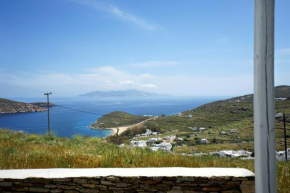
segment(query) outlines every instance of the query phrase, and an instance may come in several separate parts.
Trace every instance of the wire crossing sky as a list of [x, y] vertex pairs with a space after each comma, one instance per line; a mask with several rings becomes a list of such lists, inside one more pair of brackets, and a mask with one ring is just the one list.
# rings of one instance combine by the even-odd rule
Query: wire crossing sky
[[[97, 90], [105, 91], [135, 89], [152, 92], [175, 95], [208, 96], [232, 96], [253, 93], [253, 56], [254, 2], [250, 0], [221, 0], [217, 1], [209, 0], [149, 0], [143, 1], [125, 0], [0, 0], [0, 97], [39, 96], [43, 93], [29, 92], [23, 92], [13, 88], [20, 87], [27, 90], [38, 90], [51, 91], [63, 96], [73, 96]], [[275, 63], [276, 85], [290, 85], [290, 29], [289, 0], [277, 0], [276, 4], [275, 33]]]

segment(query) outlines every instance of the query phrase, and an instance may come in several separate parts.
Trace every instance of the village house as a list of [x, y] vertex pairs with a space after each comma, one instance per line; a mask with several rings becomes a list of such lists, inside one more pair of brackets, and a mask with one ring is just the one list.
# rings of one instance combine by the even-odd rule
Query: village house
[[200, 139], [199, 144], [207, 144], [208, 142], [208, 140], [206, 139]]
[[287, 98], [275, 98], [275, 101], [282, 101], [287, 100]]
[[230, 129], [229, 132], [232, 133], [237, 133], [237, 130], [235, 129]]
[[222, 157], [229, 157], [233, 158], [244, 157], [250, 157], [252, 153], [252, 152], [241, 150], [237, 151], [229, 150], [223, 150], [219, 152], [219, 156]]
[[[285, 157], [286, 159], [285, 151], [279, 151], [277, 152], [276, 153], [276, 157], [278, 161], [285, 161], [286, 160]], [[290, 160], [290, 148], [287, 148], [287, 160]]]
[[176, 141], [179, 142], [183, 142], [185, 140], [182, 138], [177, 138]]
[[190, 120], [193, 116], [194, 115], [188, 115], [188, 117]]
[[221, 130], [220, 135], [227, 135], [228, 133], [224, 131], [222, 131]]
[[155, 144], [155, 147], [157, 147], [161, 150], [166, 151], [170, 151], [172, 148], [172, 144], [167, 142], [163, 142], [159, 144]]
[[147, 141], [143, 140], [139, 140], [141, 141], [131, 141], [131, 146], [134, 147], [138, 147], [143, 148], [147, 147]]
[[153, 150], [151, 151], [155, 151], [159, 150], [159, 147], [149, 147], [149, 149]]
[[192, 129], [194, 132], [199, 132], [207, 129], [204, 128], [202, 127], [196, 127]]
[[162, 138], [164, 139], [162, 140], [173, 141], [176, 139], [176, 136], [166, 136]]
[[151, 138], [147, 141], [151, 143], [152, 143], [162, 140], [162, 138]]
[[153, 132], [149, 129], [146, 129], [146, 132], [141, 134], [136, 134], [134, 138], [133, 139], [139, 138], [144, 137], [142, 138], [151, 136], [156, 135], [160, 135], [160, 133], [158, 132]]
[[283, 115], [282, 113], [277, 113], [275, 116], [276, 119], [278, 119], [284, 116]]

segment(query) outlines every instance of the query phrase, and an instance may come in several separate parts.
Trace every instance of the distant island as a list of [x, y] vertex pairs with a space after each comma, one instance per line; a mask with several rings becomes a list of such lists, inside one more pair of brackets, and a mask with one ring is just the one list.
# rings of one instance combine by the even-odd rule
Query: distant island
[[128, 90], [122, 91], [96, 91], [90, 92], [83, 94], [77, 96], [92, 97], [146, 97], [163, 96], [170, 96], [165, 94], [160, 94], [156, 93], [148, 92], [132, 89]]
[[[43, 107], [47, 107], [47, 104], [42, 102], [35, 103], [33, 104], [21, 102], [0, 98], [0, 114], [9, 113], [18, 113], [35, 112], [40, 112], [48, 110], [47, 109]], [[50, 104], [50, 106], [53, 106], [53, 104]]]

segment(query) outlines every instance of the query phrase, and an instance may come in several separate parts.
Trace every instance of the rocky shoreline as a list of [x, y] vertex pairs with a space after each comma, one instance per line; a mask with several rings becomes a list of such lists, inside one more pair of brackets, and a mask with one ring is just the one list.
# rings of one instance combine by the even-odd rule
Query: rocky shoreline
[[48, 110], [46, 108], [31, 104], [27, 103], [19, 102], [6, 99], [0, 99], [0, 114], [17, 113], [21, 113], [36, 112], [40, 112]]

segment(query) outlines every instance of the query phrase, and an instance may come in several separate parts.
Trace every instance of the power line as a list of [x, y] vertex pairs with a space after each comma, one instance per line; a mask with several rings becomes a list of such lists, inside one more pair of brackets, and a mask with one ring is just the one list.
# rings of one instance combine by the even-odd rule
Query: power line
[[92, 112], [81, 110], [77, 109], [64, 106], [60, 105], [58, 105], [54, 104], [54, 106], [63, 108], [75, 111], [76, 111], [84, 113], [97, 115], [102, 116], [105, 114], [100, 114]]

